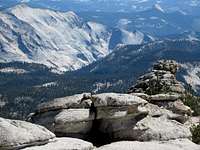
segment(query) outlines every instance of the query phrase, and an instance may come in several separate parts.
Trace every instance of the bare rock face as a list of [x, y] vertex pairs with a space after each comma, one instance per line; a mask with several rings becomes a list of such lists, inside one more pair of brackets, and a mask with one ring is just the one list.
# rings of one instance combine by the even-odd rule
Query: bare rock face
[[124, 135], [124, 139], [126, 139], [127, 136], [127, 140], [131, 139], [132, 137], [132, 140], [143, 141], [153, 141], [151, 140], [160, 141], [166, 141], [175, 139], [190, 138], [192, 136], [189, 129], [187, 128], [182, 124], [176, 121], [172, 120], [170, 120], [164, 117], [160, 117], [156, 118], [157, 117], [152, 117], [148, 116], [140, 121], [138, 121], [136, 125], [132, 129], [128, 129], [122, 133], [120, 133], [120, 136]]
[[189, 119], [185, 116], [181, 116], [183, 115], [176, 114], [169, 110], [167, 110], [156, 105], [148, 103], [148, 104], [141, 108], [144, 108], [149, 112], [147, 116], [143, 119], [136, 121], [138, 122], [131, 127], [131, 125], [122, 131], [119, 131], [114, 134], [116, 140], [117, 139], [125, 140], [150, 141], [154, 140], [157, 141], [165, 141], [177, 139], [187, 138], [191, 139], [191, 134], [189, 128], [184, 125], [183, 123], [187, 121]]
[[99, 148], [96, 149], [99, 150], [134, 150], [199, 150], [200, 148], [200, 146], [193, 143], [190, 140], [186, 139], [177, 139], [179, 140], [163, 141], [162, 142], [156, 141], [146, 142], [130, 141], [126, 141], [118, 142], [103, 146]]
[[90, 93], [85, 93], [81, 94], [77, 94], [72, 96], [69, 96], [61, 98], [54, 99], [54, 100], [49, 102], [40, 104], [37, 108], [36, 111], [36, 113], [42, 113], [46, 112], [59, 110], [61, 109], [78, 108], [90, 108], [91, 106], [91, 101], [83, 101], [84, 99], [88, 99], [92, 96], [91, 95]]
[[0, 149], [3, 150], [18, 149], [23, 148], [28, 146], [32, 146], [44, 144], [48, 143], [51, 138], [52, 140], [55, 136], [54, 134], [49, 131], [45, 128], [41, 126], [32, 124], [27, 122], [15, 120], [11, 120], [0, 118]]
[[93, 103], [94, 101], [94, 106], [97, 107], [107, 107], [112, 106], [110, 107], [126, 106], [136, 105], [137, 106], [148, 103], [144, 100], [138, 97], [127, 94], [110, 93], [103, 93], [101, 94], [93, 95], [92, 98]]
[[155, 95], [150, 95], [149, 97], [149, 101], [153, 102], [160, 101], [172, 101], [173, 102], [181, 98], [181, 95], [177, 94], [157, 94]]
[[164, 116], [165, 117], [170, 120], [174, 120], [183, 124], [191, 117], [183, 115], [174, 113], [173, 112], [162, 107], [160, 107], [156, 105], [149, 103], [146, 105], [145, 104], [145, 109], [149, 112], [148, 116], [157, 118], [160, 117]]
[[104, 119], [115, 119], [125, 117], [129, 115], [134, 114], [145, 113], [145, 111], [141, 110], [138, 109], [139, 106], [143, 106], [147, 104], [147, 101], [146, 101], [141, 98], [127, 94], [108, 93], [102, 93], [104, 94], [100, 94], [94, 95], [92, 96], [92, 100], [94, 104], [94, 106], [96, 110], [96, 118], [97, 120]]
[[45, 145], [39, 146], [35, 146], [23, 149], [24, 150], [92, 150], [94, 149], [93, 144], [90, 143], [79, 139], [71, 138], [56, 138], [52, 140], [52, 141]]
[[117, 134], [120, 132], [122, 132], [128, 128], [132, 127], [136, 124], [138, 120], [140, 120], [145, 117], [148, 113], [149, 112], [144, 109], [140, 109], [140, 105], [142, 107], [147, 104], [147, 101], [146, 101], [141, 98], [127, 94], [107, 93], [102, 93], [104, 94], [99, 94], [92, 96], [92, 101], [94, 102], [94, 106], [96, 110], [96, 118], [94, 124], [94, 128], [93, 130], [98, 132], [98, 133], [103, 139], [96, 139], [99, 140], [104, 140], [104, 139], [108, 142], [116, 140], [123, 140], [123, 137], [119, 136], [115, 136], [115, 134]]
[[[0, 149], [3, 150], [16, 150], [20, 149], [27, 150], [75, 150], [90, 150], [94, 149], [93, 144], [90, 143], [79, 139], [69, 138], [56, 138], [55, 135], [44, 127], [23, 121], [4, 119], [5, 118], [0, 118]], [[81, 114], [82, 112], [77, 113], [80, 116], [69, 116], [67, 112], [62, 112], [67, 114], [62, 114], [57, 118], [59, 123], [60, 119], [62, 125], [63, 121], [67, 122], [71, 120], [79, 120], [83, 118], [88, 115], [87, 112]], [[76, 126], [75, 124], [74, 129], [74, 130], [78, 130], [77, 124]], [[65, 127], [65, 128], [62, 129], [66, 129], [67, 123]], [[72, 111], [74, 110], [70, 110], [68, 111]], [[64, 119], [63, 117], [62, 115], [64, 115]], [[73, 124], [73, 122], [70, 123]], [[69, 127], [70, 129], [70, 124]]]
[[174, 95], [168, 94], [156, 94], [158, 95], [153, 95], [149, 96], [149, 102], [153, 104], [158, 105], [160, 107], [162, 107], [166, 109], [170, 110], [175, 113], [178, 114], [185, 116], [185, 115], [190, 116], [192, 115], [192, 111], [191, 108], [185, 105], [184, 104], [180, 99], [181, 99], [180, 95], [172, 94]]
[[184, 103], [180, 100], [175, 101], [172, 105], [172, 111], [178, 114], [184, 114], [182, 115], [186, 114], [191, 116], [192, 115], [192, 111], [191, 108], [183, 104]]
[[89, 109], [70, 109], [66, 110], [67, 109], [63, 110], [58, 114], [54, 117], [54, 128], [56, 135], [61, 136], [69, 136], [83, 138], [89, 133], [92, 127], [94, 118], [95, 117], [94, 113], [91, 113]]
[[54, 100], [54, 101], [40, 105], [37, 110], [36, 113], [31, 116], [31, 120], [35, 123], [42, 125], [46, 127], [53, 132], [58, 136], [66, 136], [80, 138], [85, 139], [92, 138], [97, 136], [101, 137], [102, 136], [108, 137], [113, 140], [114, 136], [113, 135], [117, 132], [132, 127], [136, 124], [138, 120], [142, 119], [149, 113], [143, 109], [138, 109], [148, 103], [146, 101], [139, 97], [127, 94], [109, 93], [103, 93], [95, 95], [87, 96], [83, 94], [76, 95]]
[[188, 127], [189, 128], [190, 128], [195, 125], [196, 126], [200, 124], [200, 116], [196, 117], [191, 117], [188, 121], [187, 119], [187, 123], [186, 121], [184, 125]]
[[79, 138], [83, 138], [87, 137], [92, 127], [93, 122], [95, 115], [94, 113], [90, 111], [90, 109], [92, 102], [89, 98], [91, 98], [91, 94], [85, 93], [81, 94], [79, 94], [62, 98], [59, 98], [49, 102], [39, 105], [36, 111], [31, 117], [32, 122], [42, 125], [46, 127], [53, 132], [58, 136], [67, 136]]
[[[37, 123], [43, 125], [52, 131], [58, 136], [64, 136], [75, 137], [90, 140], [95, 143], [100, 144], [106, 143], [118, 140], [137, 140], [141, 141], [156, 140], [160, 141], [177, 139], [184, 138], [191, 138], [191, 134], [189, 129], [185, 127], [182, 123], [187, 119], [182, 115], [174, 113], [171, 111], [153, 104], [149, 103], [145, 100], [139, 97], [130, 94], [108, 93], [101, 93], [103, 94], [91, 95], [90, 97], [84, 98], [83, 93], [78, 99], [82, 100], [77, 100], [77, 95], [74, 96], [75, 98], [73, 103], [73, 96], [65, 97], [71, 101], [63, 103], [62, 98], [61, 101], [63, 106], [58, 109], [52, 109], [52, 102], [49, 104], [45, 104], [45, 110], [50, 110], [48, 111], [40, 111], [32, 116], [32, 120]], [[84, 102], [90, 103], [90, 108], [83, 106], [78, 103], [86, 103]], [[170, 96], [165, 96], [161, 95], [162, 99], [171, 98]], [[73, 104], [71, 109], [68, 103]], [[155, 101], [157, 101], [158, 96], [155, 96]], [[54, 104], [55, 100], [53, 101], [54, 106], [59, 106], [56, 104]], [[44, 110], [40, 105], [40, 110]], [[50, 106], [50, 108], [46, 107], [46, 106]], [[172, 98], [177, 99], [173, 97], [172, 95]], [[73, 105], [76, 104], [76, 107]]]

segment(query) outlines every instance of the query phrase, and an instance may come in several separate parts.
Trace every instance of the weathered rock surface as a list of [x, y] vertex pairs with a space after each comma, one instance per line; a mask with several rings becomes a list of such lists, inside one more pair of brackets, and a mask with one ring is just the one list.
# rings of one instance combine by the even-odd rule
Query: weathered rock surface
[[147, 94], [143, 93], [130, 93], [130, 95], [136, 96], [141, 98], [145, 100], [149, 100], [150, 98], [151, 97]]
[[[183, 124], [187, 119], [187, 117], [181, 114], [177, 114], [165, 109], [153, 104], [149, 103], [145, 100], [139, 97], [132, 95], [128, 94], [108, 93], [103, 93], [101, 94], [93, 95], [84, 99], [83, 100], [83, 95], [77, 99], [77, 96], [75, 96], [75, 103], [71, 98], [74, 96], [70, 96], [70, 99], [69, 104], [75, 104], [81, 108], [74, 108], [74, 105], [70, 108], [67, 102], [62, 106], [68, 106], [67, 107], [58, 107], [62, 109], [53, 110], [45, 107], [45, 110], [51, 110], [49, 111], [41, 111], [33, 116], [32, 115], [32, 120], [37, 123], [43, 125], [52, 131], [59, 136], [66, 136], [79, 138], [93, 140], [97, 142], [100, 140], [106, 142], [111, 142], [117, 140], [137, 140], [141, 141], [156, 140], [169, 140], [183, 138], [191, 138], [191, 134], [188, 128], [186, 128]], [[90, 108], [85, 108], [78, 104], [80, 103], [85, 103], [84, 101], [90, 102]], [[45, 106], [49, 106], [52, 108], [51, 101], [50, 104], [46, 104]], [[161, 95], [162, 99], [165, 99], [165, 96]], [[166, 95], [167, 99], [171, 96]], [[55, 103], [54, 106], [58, 106]]]
[[177, 100], [181, 98], [181, 95], [177, 94], [155, 94], [157, 95], [153, 95], [149, 96], [149, 101], [153, 102], [160, 101], [172, 101], [172, 102]]
[[162, 107], [166, 109], [170, 110], [175, 113], [178, 114], [180, 114], [184, 116], [184, 115], [188, 115], [190, 116], [192, 115], [192, 111], [191, 108], [183, 104], [183, 103], [178, 97], [178, 95], [176, 99], [176, 95], [160, 94], [156, 94], [158, 95], [154, 95], [150, 96], [149, 101], [151, 103], [158, 105], [160, 107]]
[[29, 146], [39, 145], [48, 143], [50, 139], [54, 138], [55, 136], [54, 134], [49, 131], [45, 128], [41, 126], [32, 124], [27, 122], [14, 120], [10, 120], [2, 118], [0, 118], [0, 149], [2, 150], [13, 149], [17, 149]]
[[187, 123], [186, 121], [184, 125], [188, 127], [189, 128], [193, 126], [194, 124], [195, 126], [200, 124], [200, 116], [196, 117], [191, 117], [188, 121], [187, 119]]
[[137, 122], [139, 120], [145, 117], [148, 113], [145, 109], [139, 109], [139, 106], [143, 106], [147, 104], [147, 101], [146, 101], [141, 98], [131, 95], [127, 94], [107, 93], [102, 93], [104, 94], [99, 94], [92, 96], [92, 100], [94, 104], [94, 106], [96, 110], [96, 118], [94, 126], [94, 130], [95, 130], [101, 133], [99, 134], [106, 139], [111, 141], [116, 140], [120, 140], [121, 138], [116, 137], [115, 134], [126, 129], [134, 126]]
[[126, 141], [118, 142], [103, 146], [99, 148], [96, 149], [99, 150], [199, 150], [200, 148], [200, 146], [193, 143], [190, 140], [186, 139], [178, 139], [180, 140], [175, 140], [162, 142], [156, 141], [146, 142], [128, 141]]
[[191, 134], [189, 129], [183, 126], [184, 125], [173, 120], [170, 120], [165, 117], [159, 117], [157, 118], [148, 116], [142, 120], [137, 122], [137, 123], [132, 129], [130, 128], [125, 131], [124, 131], [117, 136], [123, 137], [123, 138], [128, 140], [147, 141], [155, 140], [158, 141], [165, 141], [177, 139], [187, 138], [191, 138], [192, 135]]
[[94, 113], [90, 111], [91, 106], [92, 102], [89, 98], [91, 98], [91, 94], [87, 93], [82, 93], [84, 94], [79, 94], [62, 98], [58, 98], [52, 101], [39, 105], [35, 112], [31, 117], [31, 121], [37, 124], [43, 125], [53, 132], [58, 136], [68, 136], [80, 138], [84, 138], [92, 128], [92, 122], [94, 119]]
[[61, 98], [54, 99], [54, 100], [49, 102], [43, 103], [38, 106], [36, 110], [36, 113], [42, 113], [50, 111], [54, 111], [62, 109], [77, 108], [90, 108], [91, 106], [91, 101], [87, 101], [84, 99], [88, 99], [92, 96], [91, 95], [90, 93], [85, 93], [81, 94], [77, 94], [72, 96], [69, 96]]
[[61, 136], [69, 136], [83, 138], [91, 131], [93, 123], [94, 117], [95, 119], [95, 114], [88, 109], [70, 109], [66, 110], [62, 110], [59, 114], [55, 116], [54, 121], [54, 128], [56, 135]]
[[149, 112], [148, 115], [152, 117], [159, 117], [163, 116], [170, 120], [175, 120], [181, 123], [185, 123], [188, 119], [189, 117], [184, 115], [173, 113], [173, 112], [162, 107], [160, 107], [156, 105], [149, 103], [146, 106], [145, 104], [145, 109]]
[[99, 94], [92, 96], [92, 100], [94, 104], [94, 106], [96, 110], [96, 119], [115, 119], [125, 117], [132, 114], [137, 115], [135, 114], [144, 113], [146, 112], [138, 109], [139, 106], [143, 106], [148, 103], [147, 102], [141, 98], [127, 94], [108, 93], [102, 93], [104, 94]]
[[58, 136], [67, 136], [79, 138], [83, 138], [87, 137], [89, 133], [92, 128], [93, 122], [95, 115], [94, 113], [90, 111], [90, 109], [81, 109], [76, 108], [78, 109], [61, 109], [61, 110], [45, 112], [32, 117], [33, 122], [42, 125], [46, 127], [53, 132]]
[[94, 95], [92, 96], [92, 100], [93, 102], [95, 107], [104, 107], [111, 106], [115, 107], [120, 106], [129, 106], [134, 105], [138, 106], [142, 104], [146, 104], [147, 102], [141, 98], [127, 94], [110, 93], [103, 93], [101, 94]]
[[[148, 102], [139, 97], [127, 94], [109, 93], [104, 93], [90, 96], [86, 96], [83, 94], [67, 97], [65, 97], [65, 100], [61, 99], [61, 104], [58, 99], [53, 101], [39, 106], [38, 111], [32, 116], [31, 120], [35, 123], [45, 126], [53, 132], [58, 136], [67, 136], [79, 138], [86, 139], [92, 135], [96, 137], [98, 132], [100, 137], [102, 133], [103, 134], [111, 139], [115, 138], [113, 137], [114, 133], [128, 128], [134, 126], [137, 122], [139, 120], [145, 117], [149, 113], [143, 109], [139, 109], [139, 106], [144, 106]], [[90, 104], [89, 108], [84, 105], [86, 102]], [[74, 97], [74, 102], [72, 101]]]
[[54, 139], [49, 143], [45, 145], [40, 146], [36, 146], [23, 149], [24, 150], [92, 150], [94, 149], [93, 144], [90, 143], [79, 139], [71, 138], [58, 138]]
[[184, 114], [182, 115], [186, 114], [191, 116], [192, 115], [192, 111], [191, 108], [183, 104], [184, 103], [180, 100], [176, 101], [172, 104], [172, 106], [171, 110], [176, 113], [179, 114]]

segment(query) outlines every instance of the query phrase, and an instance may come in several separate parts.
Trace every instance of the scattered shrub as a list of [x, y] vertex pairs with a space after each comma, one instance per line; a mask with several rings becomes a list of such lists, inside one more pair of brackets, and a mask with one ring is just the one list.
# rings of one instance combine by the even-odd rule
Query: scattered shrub
[[200, 114], [200, 97], [195, 96], [190, 94], [186, 94], [186, 95], [183, 99], [184, 104], [190, 107], [194, 112], [193, 111], [193, 116], [199, 116]]
[[200, 144], [200, 124], [198, 125], [194, 125], [191, 127], [192, 139], [194, 143], [199, 144]]

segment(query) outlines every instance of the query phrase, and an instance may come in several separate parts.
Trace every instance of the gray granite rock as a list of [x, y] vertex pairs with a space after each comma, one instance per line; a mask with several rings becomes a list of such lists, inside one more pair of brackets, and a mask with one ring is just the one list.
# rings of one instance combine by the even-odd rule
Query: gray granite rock
[[36, 113], [42, 113], [46, 112], [59, 110], [63, 109], [76, 108], [90, 108], [91, 106], [91, 101], [89, 100], [91, 96], [91, 94], [89, 93], [84, 93], [82, 94], [78, 94], [71, 96], [64, 97], [62, 98], [57, 98], [52, 101], [40, 104], [37, 108], [36, 111]]
[[[104, 94], [99, 94], [92, 96], [92, 101], [94, 102], [94, 106], [96, 109], [96, 123], [99, 126], [95, 129], [97, 130], [103, 134], [104, 134], [110, 138], [111, 140], [115, 140], [115, 133], [117, 133], [126, 129], [134, 126], [137, 122], [139, 120], [145, 117], [148, 113], [149, 112], [144, 109], [140, 109], [139, 105], [140, 106], [142, 107], [147, 104], [147, 101], [146, 101], [139, 97], [127, 94], [109, 93], [102, 93]], [[118, 138], [116, 139], [121, 139], [119, 138]]]
[[154, 117], [148, 116], [146, 117], [140, 121], [138, 121], [136, 125], [132, 128], [127, 129], [122, 132], [119, 132], [116, 136], [121, 138], [129, 140], [146, 141], [150, 141], [154, 140], [159, 141], [165, 141], [177, 139], [187, 138], [191, 138], [192, 135], [191, 134], [189, 129], [182, 124], [178, 122], [173, 120], [169, 120], [169, 119], [163, 116], [161, 117]]
[[119, 107], [124, 106], [130, 106], [135, 105], [137, 106], [148, 103], [143, 99], [136, 96], [131, 95], [127, 94], [111, 93], [103, 93], [101, 94], [93, 95], [92, 98], [93, 104], [94, 102], [94, 107], [107, 107], [111, 106], [114, 107], [121, 106]]
[[[66, 136], [79, 138], [86, 139], [90, 136], [91, 132], [99, 132], [103, 134], [107, 134], [111, 139], [113, 138], [112, 133], [113, 135], [116, 131], [120, 131], [133, 126], [139, 120], [145, 117], [149, 113], [144, 109], [139, 109], [139, 106], [143, 106], [147, 104], [147, 101], [139, 97], [127, 94], [111, 93], [103, 93], [99, 94], [90, 96], [86, 96], [83, 94], [76, 95], [68, 97], [57, 99], [52, 102], [46, 103], [41, 105], [36, 113], [31, 116], [31, 120], [35, 123], [42, 125], [46, 127], [53, 132], [58, 136]], [[90, 107], [88, 108], [81, 104], [85, 104], [85, 101], [90, 102]]]
[[93, 121], [95, 117], [95, 114], [88, 109], [61, 109], [61, 110], [45, 112], [37, 115], [32, 118], [33, 122], [42, 125], [46, 127], [53, 132], [58, 136], [67, 136], [79, 138], [83, 138], [87, 137], [89, 133], [92, 128]]
[[99, 150], [200, 150], [200, 146], [193, 143], [190, 140], [186, 139], [176, 139], [178, 140], [164, 141], [155, 141], [147, 142], [129, 141], [124, 141], [108, 144], [110, 145], [106, 145], [96, 149]]
[[18, 149], [29, 146], [39, 145], [48, 143], [51, 138], [52, 140], [55, 136], [54, 134], [49, 131], [45, 128], [41, 126], [29, 123], [24, 121], [12, 120], [1, 118], [0, 119], [0, 149], [3, 150]]
[[29, 147], [22, 150], [92, 150], [94, 149], [93, 144], [90, 143], [79, 139], [71, 138], [55, 138], [57, 139], [53, 139], [52, 141], [45, 145]]

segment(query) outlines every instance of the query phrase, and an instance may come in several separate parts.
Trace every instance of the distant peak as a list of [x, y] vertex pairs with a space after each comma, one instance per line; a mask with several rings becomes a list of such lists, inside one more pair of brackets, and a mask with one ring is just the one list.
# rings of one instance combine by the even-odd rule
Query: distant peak
[[29, 0], [22, 0], [19, 2], [23, 3], [27, 3], [31, 1]]
[[155, 4], [153, 7], [154, 9], [163, 13], [165, 13], [165, 11], [159, 4]]
[[71, 16], [77, 17], [77, 14], [76, 13], [72, 11], [69, 11], [65, 13]]

